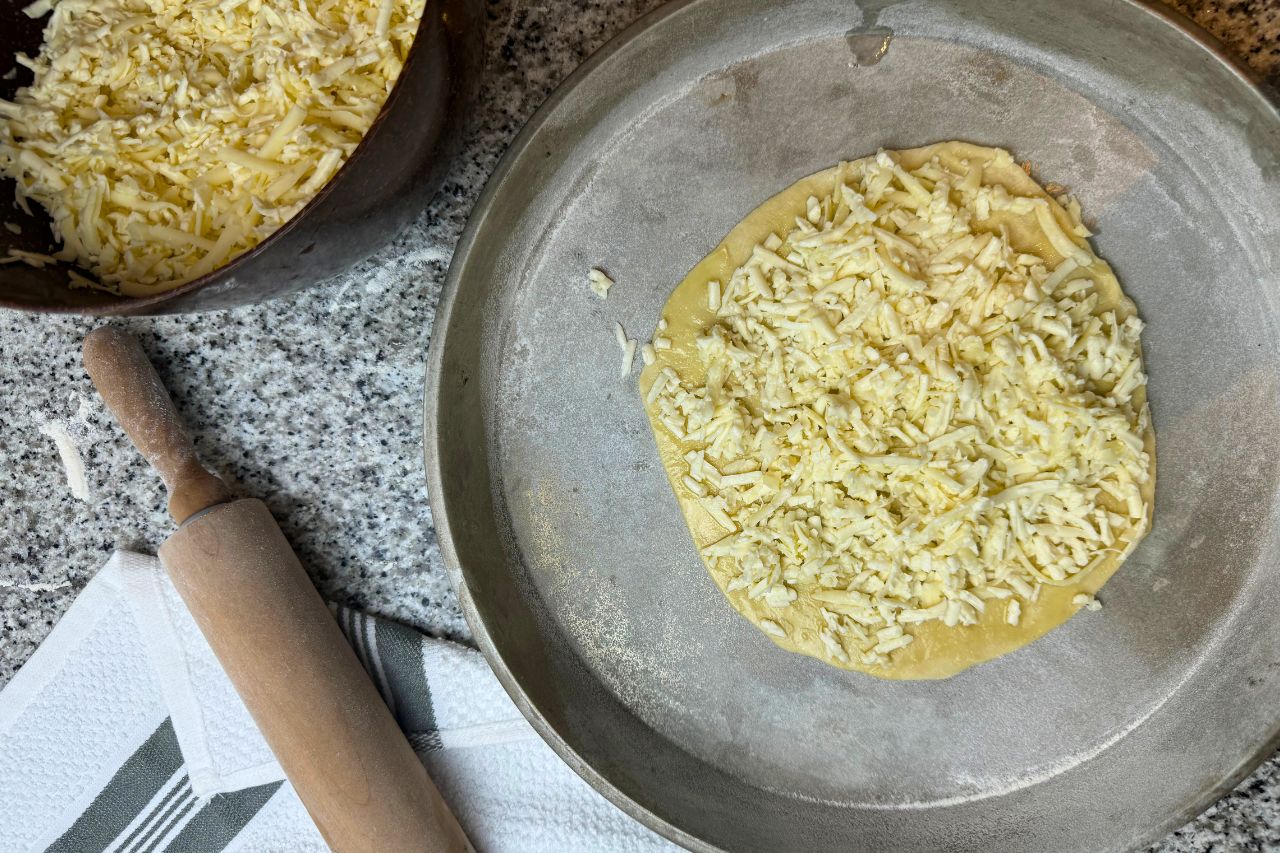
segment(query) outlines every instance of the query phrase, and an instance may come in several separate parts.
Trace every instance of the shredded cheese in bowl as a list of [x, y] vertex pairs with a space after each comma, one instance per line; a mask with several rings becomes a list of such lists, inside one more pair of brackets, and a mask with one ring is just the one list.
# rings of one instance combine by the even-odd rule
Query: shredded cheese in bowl
[[58, 257], [92, 270], [106, 289], [129, 295], [154, 293], [208, 273], [262, 241], [297, 213], [341, 167], [371, 125], [402, 69], [422, 17], [423, 0], [39, 0], [25, 10], [32, 18], [51, 13], [37, 58], [18, 57], [35, 78], [12, 102], [0, 101], [0, 174], [16, 179], [19, 201], [34, 200], [47, 209], [63, 248]]
[[[1080, 607], [1096, 608], [1092, 594], [1149, 527], [1154, 452], [1140, 351], [1141, 322], [1106, 266], [1086, 246], [1083, 226], [1036, 187], [1003, 151], [962, 146], [914, 151], [914, 169], [885, 152], [801, 182], [813, 194], [780, 196], [773, 221], [791, 204], [801, 213], [758, 243], [729, 246], [735, 267], [714, 255], [676, 292], [664, 318], [677, 342], [642, 374], [642, 391], [670, 475], [709, 567], [731, 601], [779, 645], [889, 677], [939, 677], [1027, 642]], [[1046, 588], [1060, 592], [1055, 614], [1039, 599]], [[929, 647], [909, 648], [927, 634]]]

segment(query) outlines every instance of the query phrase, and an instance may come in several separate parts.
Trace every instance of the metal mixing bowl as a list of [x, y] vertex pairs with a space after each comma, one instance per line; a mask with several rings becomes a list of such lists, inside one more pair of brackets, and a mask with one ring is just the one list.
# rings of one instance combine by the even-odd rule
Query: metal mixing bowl
[[[1277, 746], [1280, 724], [1280, 184], [1280, 114], [1257, 86], [1198, 31], [1143, 4], [1118, 0], [875, 0], [683, 0], [652, 14], [593, 58], [537, 115], [492, 179], [457, 250], [431, 344], [425, 441], [432, 509], [444, 556], [477, 639], [507, 689], [549, 743], [601, 792], [653, 828], [697, 850], [1120, 850], [1143, 844], [1203, 809]], [[780, 650], [730, 608], [703, 568], [666, 481], [633, 380], [620, 382], [613, 321], [646, 340], [672, 288], [751, 208], [797, 179], [846, 158], [954, 138], [1008, 147], [1043, 179], [1069, 185], [1097, 224], [1095, 242], [1149, 323], [1144, 336], [1160, 468], [1154, 531], [1102, 592], [1103, 611], [1083, 614], [1024, 649], [941, 682], [885, 683]], [[617, 282], [603, 303], [586, 286], [590, 267], [603, 267]], [[868, 65], [886, 30], [893, 35], [884, 59]]]
[[[468, 109], [476, 93], [483, 62], [484, 11], [480, 0], [429, 0], [416, 39], [398, 81], [367, 134], [343, 167], [301, 212], [258, 246], [208, 274], [171, 290], [146, 297], [120, 297], [93, 289], [69, 287], [68, 264], [38, 269], [21, 263], [0, 266], [0, 307], [37, 311], [97, 314], [159, 314], [214, 309], [255, 302], [296, 291], [333, 276], [370, 255], [421, 210], [437, 190], [465, 129]], [[17, 88], [30, 82], [30, 71], [14, 62], [17, 51], [34, 55], [39, 49], [44, 19], [33, 21], [20, 12], [28, 0], [0, 0], [0, 78], [16, 67], [19, 73], [11, 80], [0, 80], [0, 98], [11, 98]], [[14, 181], [0, 181], [0, 221], [19, 225], [20, 235], [0, 228], [0, 258], [11, 248], [48, 254], [57, 250], [48, 219], [36, 204], [29, 216], [14, 204]]]

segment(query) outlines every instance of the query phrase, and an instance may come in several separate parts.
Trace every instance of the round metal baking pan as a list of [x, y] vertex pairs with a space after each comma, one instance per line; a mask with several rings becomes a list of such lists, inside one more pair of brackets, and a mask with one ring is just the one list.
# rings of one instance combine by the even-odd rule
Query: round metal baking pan
[[[854, 5], [846, 0], [687, 0], [648, 16], [590, 60], [536, 116], [492, 179], [458, 248], [434, 332], [426, 398], [426, 450], [432, 507], [443, 553], [476, 637], [505, 686], [548, 742], [603, 794], [658, 831], [696, 850], [1124, 850], [1158, 837], [1223, 794], [1277, 744], [1280, 716], [1280, 594], [1277, 499], [1280, 482], [1280, 116], [1256, 84], [1198, 31], [1145, 5], [1111, 0], [944, 0]], [[1103, 592], [1104, 611], [1083, 614], [1021, 651], [940, 682], [886, 683], [781, 651], [731, 610], [703, 569], [665, 480], [633, 380], [619, 381], [613, 321], [645, 340], [674, 284], [751, 208], [798, 178], [849, 157], [954, 138], [1009, 148], [1044, 180], [1069, 185], [1096, 223], [1095, 246], [1114, 266], [1149, 326], [1144, 336], [1161, 469], [1154, 531]], [[605, 303], [592, 296], [585, 277], [597, 265], [618, 281]]]

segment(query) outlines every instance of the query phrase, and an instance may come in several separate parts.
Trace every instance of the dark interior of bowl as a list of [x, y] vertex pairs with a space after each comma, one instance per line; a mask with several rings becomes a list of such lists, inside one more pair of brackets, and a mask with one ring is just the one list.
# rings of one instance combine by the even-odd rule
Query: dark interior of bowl
[[[252, 250], [202, 277], [165, 292], [141, 297], [122, 297], [87, 287], [72, 287], [70, 269], [90, 279], [88, 271], [64, 264], [36, 268], [25, 263], [0, 264], [0, 307], [37, 311], [97, 314], [152, 314], [214, 309], [251, 303], [297, 291], [339, 273], [373, 253], [421, 210], [437, 189], [465, 128], [467, 107], [476, 92], [483, 61], [483, 8], [479, 0], [429, 0], [412, 52], [386, 104], [358, 148], [340, 171], [296, 217]], [[14, 59], [19, 51], [33, 56], [39, 51], [45, 19], [31, 20], [21, 11], [30, 0], [0, 0], [0, 98], [11, 99], [18, 88], [30, 82], [31, 73]], [[15, 182], [0, 179], [0, 223], [11, 227], [0, 228], [0, 259], [12, 249], [48, 254], [58, 250], [47, 214], [34, 202], [28, 215], [14, 201]], [[1, 79], [17, 68], [12, 79]]]
[[[119, 299], [92, 289], [71, 289], [66, 265], [39, 269], [20, 262], [0, 266], [0, 303], [15, 307], [54, 310], [93, 310], [94, 306], [108, 307]], [[0, 99], [12, 100], [17, 90], [31, 82], [32, 73], [15, 58], [20, 51], [34, 57], [41, 43], [43, 19], [32, 19], [22, 12], [25, 3], [20, 0], [6, 0], [0, 8]], [[39, 206], [32, 204], [29, 214], [15, 202], [15, 181], [0, 178], [0, 220], [6, 227], [0, 230], [0, 258], [7, 256], [10, 248], [42, 254], [51, 254], [59, 249], [51, 231], [49, 218]], [[89, 276], [83, 269], [77, 272]]]

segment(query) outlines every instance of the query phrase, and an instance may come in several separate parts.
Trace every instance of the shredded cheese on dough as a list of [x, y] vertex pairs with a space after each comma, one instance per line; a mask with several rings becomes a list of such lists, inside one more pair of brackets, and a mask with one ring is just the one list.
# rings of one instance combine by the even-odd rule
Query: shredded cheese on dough
[[34, 199], [47, 209], [63, 248], [58, 257], [91, 269], [109, 290], [143, 294], [203, 275], [257, 244], [294, 216], [340, 168], [372, 123], [402, 69], [422, 15], [423, 0], [39, 0], [25, 11], [34, 18], [51, 11], [39, 57], [28, 61], [35, 79], [10, 102], [0, 101], [0, 174], [16, 180], [19, 200]]
[[1072, 600], [1072, 605], [1091, 611], [1098, 611], [1102, 609], [1102, 603], [1091, 595], [1082, 593], [1074, 596]]
[[[811, 199], [791, 233], [771, 235], [723, 286], [713, 281], [706, 294], [716, 321], [696, 343], [706, 381], [691, 384], [669, 366], [660, 369], [646, 399], [670, 434], [697, 447], [684, 457], [683, 484], [727, 534], [703, 553], [733, 567], [729, 591], [742, 590], [780, 614], [763, 629], [776, 635], [802, 587], [826, 622], [819, 638], [831, 660], [876, 665], [912, 642], [914, 626], [936, 620], [950, 626], [973, 624], [985, 609], [1003, 600], [1004, 621], [1016, 626], [1044, 585], [1066, 585], [1111, 553], [1126, 553], [1145, 532], [1149, 513], [1140, 489], [1151, 469], [1144, 444], [1149, 415], [1134, 393], [1146, 382], [1139, 357], [1140, 320], [1097, 309], [1098, 298], [1083, 271], [1093, 259], [1064, 233], [1044, 199], [1011, 197], [1003, 187], [982, 185], [980, 173], [952, 173], [936, 159], [910, 173], [883, 151], [876, 158], [849, 165], [829, 196]], [[1066, 260], [1052, 269], [1038, 256], [1015, 252], [1002, 229], [981, 227], [994, 209], [1034, 215], [1049, 242]], [[1092, 596], [1077, 596], [1077, 606], [1095, 607]]]

